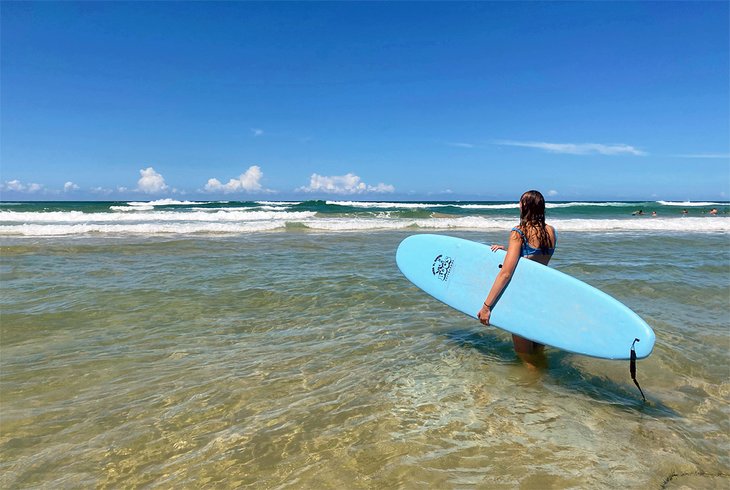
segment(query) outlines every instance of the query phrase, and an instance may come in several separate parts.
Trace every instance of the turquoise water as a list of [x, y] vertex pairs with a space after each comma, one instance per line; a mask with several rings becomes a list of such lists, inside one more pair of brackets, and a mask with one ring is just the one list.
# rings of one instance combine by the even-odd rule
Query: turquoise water
[[[127, 203], [96, 203], [95, 208], [23, 209], [22, 213], [58, 212], [53, 218], [17, 220], [3, 215], [0, 242], [0, 430], [0, 487], [107, 487], [402, 488], [431, 487], [546, 488], [657, 488], [678, 481], [676, 475], [703, 475], [699, 485], [725, 486], [730, 468], [730, 369], [728, 365], [730, 298], [730, 248], [725, 215], [710, 217], [697, 205], [688, 217], [661, 217], [677, 206], [661, 205], [659, 218], [623, 216], [635, 205], [586, 217], [581, 209], [551, 218], [561, 235], [552, 266], [598, 287], [630, 306], [654, 328], [658, 339], [653, 355], [639, 362], [638, 376], [648, 400], [645, 405], [630, 379], [627, 363], [593, 359], [548, 349], [549, 367], [541, 372], [528, 369], [514, 356], [508, 334], [488, 328], [430, 299], [405, 280], [394, 263], [395, 248], [404, 237], [425, 230], [489, 243], [506, 241], [506, 229], [496, 224], [514, 222], [511, 208], [467, 212], [462, 216], [484, 227], [435, 229], [402, 222], [413, 217], [378, 216], [382, 211], [358, 207], [339, 216], [287, 217], [284, 225], [268, 229], [190, 231], [197, 221], [160, 218], [160, 210], [109, 211]], [[133, 221], [104, 221], [96, 214], [146, 214]], [[194, 213], [199, 204], [182, 204], [175, 214]], [[400, 222], [392, 229], [373, 226], [375, 220]], [[204, 224], [238, 223], [208, 217]], [[79, 224], [98, 227], [90, 232], [73, 227]], [[93, 216], [83, 222], [73, 211]]]

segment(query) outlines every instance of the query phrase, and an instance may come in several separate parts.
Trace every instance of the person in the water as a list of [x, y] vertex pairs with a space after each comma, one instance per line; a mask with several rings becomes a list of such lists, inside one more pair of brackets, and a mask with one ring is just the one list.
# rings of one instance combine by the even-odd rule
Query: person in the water
[[[505, 259], [477, 316], [482, 324], [488, 327], [492, 309], [498, 305], [497, 301], [512, 277], [518, 261], [521, 257], [547, 265], [554, 253], [557, 242], [557, 236], [555, 228], [545, 223], [545, 201], [543, 196], [539, 191], [531, 190], [526, 192], [521, 196], [519, 204], [520, 210], [520, 224], [511, 230]], [[544, 365], [544, 345], [512, 334], [515, 353], [530, 365]], [[492, 251], [505, 250], [505, 246], [497, 245], [492, 245]]]

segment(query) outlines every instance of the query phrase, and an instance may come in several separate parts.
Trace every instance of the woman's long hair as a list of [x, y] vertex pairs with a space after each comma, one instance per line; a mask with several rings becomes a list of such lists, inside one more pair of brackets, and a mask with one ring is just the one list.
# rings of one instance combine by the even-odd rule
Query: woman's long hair
[[525, 235], [527, 243], [533, 238], [537, 238], [541, 251], [546, 255], [553, 244], [546, 229], [545, 218], [545, 201], [543, 196], [538, 190], [531, 190], [526, 192], [521, 196], [520, 201], [521, 208], [520, 215], [520, 227]]

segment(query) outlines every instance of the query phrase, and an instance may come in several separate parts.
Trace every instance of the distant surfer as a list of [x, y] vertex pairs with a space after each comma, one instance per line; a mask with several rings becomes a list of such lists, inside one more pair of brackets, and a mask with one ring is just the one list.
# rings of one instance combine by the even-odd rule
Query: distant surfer
[[[483, 325], [488, 326], [492, 308], [497, 307], [499, 298], [511, 279], [518, 261], [522, 257], [547, 265], [554, 253], [557, 241], [556, 230], [545, 222], [545, 201], [543, 195], [534, 189], [526, 192], [521, 196], [519, 204], [520, 212], [520, 225], [511, 229], [505, 260], [477, 316]], [[545, 365], [544, 345], [532, 341], [513, 334], [512, 336], [515, 351], [520, 358], [530, 365]], [[505, 250], [505, 246], [497, 245], [492, 245], [492, 251]]]
[[640, 216], [644, 215], [644, 214], [643, 210], [640, 209], [631, 214], [634, 216]]

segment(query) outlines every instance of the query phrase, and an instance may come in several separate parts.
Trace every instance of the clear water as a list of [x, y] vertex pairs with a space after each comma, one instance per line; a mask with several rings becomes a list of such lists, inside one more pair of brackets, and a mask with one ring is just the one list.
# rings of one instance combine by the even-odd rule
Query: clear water
[[[214, 234], [98, 232], [48, 236], [7, 235], [0, 239], [0, 484], [3, 488], [99, 486], [317, 488], [431, 487], [560, 488], [659, 487], [675, 474], [727, 475], [730, 471], [730, 245], [727, 232], [646, 230], [562, 231], [552, 266], [598, 287], [630, 306], [654, 328], [658, 339], [653, 355], [639, 362], [638, 376], [648, 400], [645, 405], [630, 379], [626, 362], [597, 360], [548, 349], [549, 368], [530, 371], [514, 355], [508, 333], [486, 327], [429, 298], [401, 276], [393, 260], [398, 243], [416, 229], [323, 232], [294, 226], [274, 231]], [[506, 241], [506, 231], [454, 229], [449, 234], [487, 243]], [[712, 485], [729, 483], [726, 477], [714, 476]], [[616, 217], [589, 217], [596, 222]]]

